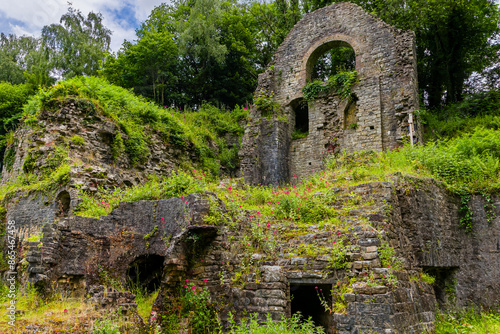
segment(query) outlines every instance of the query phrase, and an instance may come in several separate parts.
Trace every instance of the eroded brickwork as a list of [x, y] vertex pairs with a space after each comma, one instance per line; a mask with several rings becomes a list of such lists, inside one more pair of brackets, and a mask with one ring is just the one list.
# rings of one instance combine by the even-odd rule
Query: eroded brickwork
[[[350, 3], [338, 3], [307, 14], [290, 32], [276, 53], [274, 62], [267, 71], [260, 75], [256, 95], [263, 91], [281, 106], [281, 117], [274, 117], [273, 121], [267, 121], [269, 127], [281, 130], [284, 141], [277, 137], [270, 141], [267, 134], [260, 131], [262, 116], [256, 106], [251, 112], [252, 120], [247, 126], [240, 155], [242, 159], [242, 171], [248, 183], [285, 183], [295, 174], [301, 178], [311, 171], [321, 169], [323, 153], [329, 150], [373, 150], [378, 151], [395, 148], [408, 139], [408, 115], [418, 110], [418, 90], [416, 66], [415, 37], [413, 32], [399, 30], [386, 24], [360, 7]], [[307, 138], [291, 141], [295, 118], [293, 104], [302, 97], [302, 89], [310, 78], [313, 65], [322, 53], [335, 46], [351, 46], [356, 53], [356, 69], [359, 74], [359, 81], [352, 90], [357, 98], [356, 107], [350, 123], [346, 118], [346, 104], [334, 92], [309, 103], [309, 133]], [[421, 138], [418, 126], [414, 137]], [[277, 155], [284, 158], [276, 159]]]

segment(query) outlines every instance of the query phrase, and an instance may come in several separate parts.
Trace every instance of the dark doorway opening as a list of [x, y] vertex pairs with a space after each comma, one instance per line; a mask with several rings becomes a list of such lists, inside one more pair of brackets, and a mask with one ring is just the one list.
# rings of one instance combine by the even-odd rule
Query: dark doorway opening
[[65, 190], [60, 192], [56, 198], [55, 205], [56, 203], [56, 208], [57, 216], [62, 217], [67, 217], [69, 213], [71, 200], [71, 196], [70, 196], [69, 192]]
[[457, 289], [456, 275], [457, 267], [424, 267], [423, 271], [436, 279], [433, 285], [434, 290], [437, 301], [440, 308], [444, 309], [454, 305], [456, 300], [456, 287]]
[[326, 333], [331, 333], [331, 329], [333, 325], [332, 315], [323, 307], [321, 300], [322, 298], [331, 308], [332, 304], [332, 295], [331, 297], [332, 288], [332, 284], [290, 284], [291, 310], [292, 315], [300, 312], [305, 319], [311, 318], [314, 323], [318, 326], [322, 326], [325, 330]]
[[291, 106], [295, 116], [295, 123], [294, 132], [291, 139], [297, 139], [302, 138], [308, 135], [309, 129], [309, 115], [308, 104], [303, 98], [299, 98], [291, 102]]
[[152, 293], [160, 287], [161, 279], [164, 266], [164, 257], [157, 255], [143, 255], [136, 258], [131, 264], [127, 272], [127, 276], [129, 281], [129, 284], [135, 287], [139, 287], [148, 293]]

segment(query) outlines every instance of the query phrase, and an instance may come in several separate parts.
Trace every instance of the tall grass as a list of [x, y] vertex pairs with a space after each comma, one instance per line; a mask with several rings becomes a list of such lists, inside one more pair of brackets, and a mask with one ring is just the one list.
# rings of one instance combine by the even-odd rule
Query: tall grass
[[206, 178], [206, 173], [195, 171], [191, 174], [183, 171], [174, 171], [170, 177], [153, 177], [147, 182], [143, 184], [128, 188], [117, 188], [113, 190], [107, 190], [99, 187], [99, 191], [92, 195], [84, 192], [80, 192], [81, 201], [75, 212], [76, 215], [97, 218], [108, 214], [122, 202], [135, 202], [141, 200], [154, 200], [184, 196], [193, 193], [203, 192], [205, 188]]
[[295, 314], [290, 318], [286, 318], [282, 317], [280, 321], [273, 321], [269, 314], [265, 322], [259, 322], [255, 316], [250, 316], [250, 318], [243, 320], [241, 324], [237, 325], [233, 322], [230, 329], [227, 333], [232, 334], [320, 334], [324, 333], [324, 329], [320, 326], [316, 326], [311, 319], [303, 319], [299, 314]]
[[25, 123], [37, 127], [39, 114], [44, 111], [58, 112], [62, 101], [68, 98], [73, 98], [76, 105], [89, 116], [101, 115], [117, 124], [124, 134], [123, 138], [124, 149], [133, 164], [145, 162], [149, 153], [148, 143], [152, 134], [158, 134], [162, 140], [181, 150], [195, 152], [200, 167], [210, 170], [213, 174], [218, 175], [220, 171], [220, 161], [224, 162], [223, 168], [233, 168], [238, 155], [230, 154], [224, 134], [234, 134], [240, 137], [243, 133], [242, 120], [246, 119], [247, 112], [245, 108], [236, 107], [233, 111], [221, 110], [209, 105], [203, 105], [197, 110], [182, 110], [160, 107], [143, 98], [136, 96], [128, 90], [111, 84], [102, 78], [90, 77], [75, 77], [58, 83], [48, 88], [41, 89], [28, 103], [24, 108]]
[[468, 333], [475, 334], [487, 334], [500, 333], [500, 314], [496, 312], [491, 312], [485, 311], [481, 312], [477, 312], [473, 309], [464, 309], [464, 310], [448, 314], [442, 313], [437, 314], [436, 328], [433, 334], [449, 334], [454, 333], [464, 334]]

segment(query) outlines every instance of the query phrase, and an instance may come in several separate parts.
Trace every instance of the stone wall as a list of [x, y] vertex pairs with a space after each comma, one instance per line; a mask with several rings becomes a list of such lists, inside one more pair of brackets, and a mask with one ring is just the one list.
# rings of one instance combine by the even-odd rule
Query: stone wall
[[[260, 75], [256, 95], [265, 93], [281, 107], [281, 112], [289, 124], [289, 133], [284, 133], [288, 140], [275, 141], [273, 147], [257, 145], [266, 135], [258, 130], [262, 116], [255, 106], [250, 115], [253, 119], [248, 123], [241, 149], [242, 171], [247, 181], [255, 184], [264, 182], [264, 173], [268, 181], [273, 169], [286, 171], [273, 177], [272, 182], [288, 182], [286, 176], [297, 175], [303, 177], [312, 169], [317, 170], [322, 165], [323, 151], [345, 149], [350, 151], [359, 150], [382, 150], [391, 149], [403, 144], [408, 137], [408, 115], [419, 109], [414, 33], [399, 30], [386, 24], [374, 16], [363, 11], [359, 6], [349, 3], [337, 3], [305, 15], [290, 32], [276, 52], [272, 66]], [[312, 67], [322, 53], [335, 46], [352, 46], [356, 55], [356, 67], [360, 81], [352, 88], [357, 100], [352, 116], [355, 121], [350, 123], [344, 119], [348, 106], [334, 92], [309, 103], [309, 138], [290, 142], [294, 124], [294, 103], [303, 97], [302, 89], [310, 78]], [[259, 167], [252, 166], [264, 160], [254, 161], [255, 156], [265, 157], [268, 153], [278, 151], [288, 159], [272, 159], [272, 166], [261, 163]], [[415, 136], [421, 140], [422, 136], [418, 126]]]
[[406, 235], [405, 242], [395, 246], [408, 251], [414, 267], [420, 267], [438, 277], [439, 298], [441, 303], [455, 303], [459, 306], [481, 305], [481, 306], [498, 308], [500, 299], [500, 199], [495, 195], [489, 203], [483, 196], [473, 196], [470, 203], [473, 219], [473, 230], [468, 234], [460, 225], [459, 209], [461, 205], [460, 197], [451, 194], [436, 182], [430, 179], [424, 181], [415, 179], [410, 182], [402, 182], [396, 186], [395, 213], [401, 217], [400, 224], [394, 233]]
[[142, 257], [159, 256], [163, 259], [175, 236], [191, 225], [196, 225], [203, 221], [203, 216], [208, 212], [209, 204], [207, 196], [191, 195], [182, 200], [178, 198], [155, 201], [142, 201], [131, 203], [123, 203], [108, 216], [98, 219], [75, 216], [61, 219], [59, 222], [46, 224], [42, 229], [43, 235], [41, 241], [28, 243], [28, 250], [26, 254], [28, 278], [32, 283], [43, 284], [54, 281], [65, 281], [65, 278], [77, 279], [84, 278], [84, 285], [92, 285], [99, 281], [99, 267], [104, 268], [114, 278], [126, 283], [127, 273], [133, 262]]
[[[435, 304], [455, 303], [460, 306], [475, 304], [498, 308], [499, 248], [500, 202], [496, 196], [492, 201], [496, 216], [488, 224], [486, 212], [491, 207], [480, 197], [473, 197], [474, 231], [467, 235], [460, 226], [458, 212], [460, 200], [434, 181], [405, 178], [396, 175], [392, 182], [372, 182], [344, 189], [337, 188], [333, 206], [346, 213], [340, 220], [349, 227], [341, 239], [337, 230], [323, 228], [320, 223], [308, 227], [305, 233], [292, 234], [286, 243], [277, 245], [273, 251], [261, 253], [248, 253], [245, 246], [252, 226], [251, 216], [234, 217], [235, 222], [219, 222], [218, 226], [206, 226], [204, 218], [214, 204], [225, 215], [225, 206], [210, 193], [166, 200], [123, 203], [109, 215], [100, 219], [77, 217], [64, 218], [44, 226], [42, 239], [38, 242], [31, 242], [26, 256], [30, 281], [39, 284], [55, 281], [75, 291], [99, 283], [99, 266], [116, 279], [125, 282], [132, 266], [138, 259], [156, 256], [161, 258], [161, 288], [153, 310], [158, 314], [164, 312], [186, 280], [200, 288], [208, 290], [221, 307], [218, 312], [224, 324], [230, 311], [239, 319], [249, 313], [255, 313], [263, 320], [269, 313], [273, 319], [291, 315], [298, 306], [293, 304], [294, 289], [310, 291], [310, 306], [317, 302], [313, 288], [318, 285], [325, 291], [334, 291], [329, 302], [336, 301], [346, 283], [352, 290], [344, 295], [346, 306], [344, 313], [322, 313], [317, 317], [330, 333], [421, 333], [433, 329]], [[346, 266], [341, 269], [333, 268], [331, 254], [321, 252], [333, 243], [342, 242], [344, 246], [350, 245]], [[402, 260], [402, 268], [398, 272], [382, 265], [380, 248], [384, 241], [395, 249], [397, 257]], [[308, 245], [318, 250], [315, 256], [294, 256], [294, 249]], [[268, 229], [282, 233], [301, 228], [290, 223], [286, 227], [274, 222]], [[433, 286], [418, 279], [422, 270], [437, 276], [437, 283]], [[352, 209], [352, 201], [360, 204]], [[356, 282], [348, 283], [354, 277]]]
[[[354, 197], [359, 198], [360, 203], [375, 202], [351, 211], [344, 221], [352, 226], [344, 244], [354, 245], [348, 256], [346, 269], [331, 268], [331, 255], [323, 254], [311, 257], [290, 255], [297, 246], [310, 245], [319, 249], [326, 247], [339, 240], [336, 230], [325, 230], [316, 225], [309, 228], [307, 234], [301, 234], [278, 246], [273, 252], [264, 254], [247, 254], [242, 241], [253, 223], [245, 219], [238, 223], [238, 228], [222, 227], [207, 249], [193, 262], [189, 263], [182, 251], [183, 247], [170, 253], [158, 298], [153, 309], [159, 314], [168, 307], [187, 280], [198, 288], [208, 289], [214, 301], [223, 306], [219, 311], [223, 324], [229, 321], [228, 312], [232, 312], [239, 319], [250, 313], [255, 313], [259, 319], [265, 319], [269, 315], [277, 321], [283, 316], [290, 317], [292, 312], [291, 286], [310, 288], [310, 303], [303, 308], [312, 308], [314, 303], [319, 304], [314, 287], [319, 285], [325, 291], [333, 290], [334, 298], [339, 298], [339, 282], [346, 283], [351, 277], [358, 280], [352, 287], [352, 292], [345, 295], [346, 307], [345, 313], [337, 314], [322, 313], [321, 321], [328, 333], [421, 333], [433, 329], [436, 299], [432, 288], [429, 284], [409, 278], [418, 276], [419, 268], [410, 266], [410, 261], [405, 260], [405, 268], [400, 272], [394, 272], [389, 268], [382, 267], [378, 251], [381, 240], [393, 240], [384, 232], [378, 232], [398, 223], [390, 213], [391, 202], [394, 197], [394, 187], [390, 182], [365, 184], [347, 189], [338, 189], [335, 206], [340, 208]], [[392, 273], [397, 275], [398, 285], [390, 285], [389, 278]], [[292, 224], [286, 228], [291, 231], [296, 228]], [[372, 276], [372, 284], [365, 279]], [[281, 229], [273, 224], [272, 229]], [[243, 268], [250, 265], [249, 271]]]
[[[46, 158], [59, 146], [64, 148], [68, 153], [68, 158], [73, 162], [81, 162], [81, 166], [73, 168], [71, 176], [72, 183], [82, 186], [82, 190], [96, 190], [98, 185], [110, 187], [117, 186], [128, 186], [141, 183], [145, 180], [147, 175], [167, 175], [183, 162], [197, 163], [195, 154], [165, 141], [158, 135], [152, 135], [147, 146], [149, 151], [144, 162], [133, 165], [126, 153], [122, 153], [115, 161], [112, 156], [113, 152], [112, 146], [115, 135], [119, 134], [124, 138], [128, 138], [115, 123], [100, 115], [88, 115], [86, 111], [78, 107], [76, 99], [68, 98], [61, 102], [60, 109], [56, 112], [41, 112], [37, 126], [31, 128], [26, 125], [19, 127], [14, 136], [16, 143], [15, 147], [16, 155], [12, 169], [8, 171], [4, 165], [2, 172], [2, 184], [15, 178], [22, 172], [23, 164], [29, 154], [35, 159], [35, 171], [45, 167], [47, 163]], [[83, 140], [83, 144], [75, 143], [70, 139], [74, 136], [80, 136]]]

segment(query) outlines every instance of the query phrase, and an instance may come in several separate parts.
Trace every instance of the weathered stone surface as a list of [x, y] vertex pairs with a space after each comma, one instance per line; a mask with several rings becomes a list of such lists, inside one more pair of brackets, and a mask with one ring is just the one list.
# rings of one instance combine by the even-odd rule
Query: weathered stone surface
[[[434, 274], [439, 273], [447, 276], [442, 283], [450, 283], [456, 280], [456, 305], [463, 306], [473, 304], [493, 307], [498, 306], [500, 299], [500, 206], [489, 207], [485, 199], [478, 195], [472, 197], [470, 204], [473, 214], [473, 231], [468, 234], [460, 226], [460, 198], [451, 194], [436, 182], [430, 179], [426, 181], [418, 180], [417, 186], [402, 179], [396, 187], [393, 205], [399, 223], [389, 231], [389, 236], [404, 235], [406, 239], [401, 239], [395, 245], [401, 253], [405, 254], [411, 266], [422, 267]], [[489, 224], [486, 215], [486, 210], [492, 210], [495, 215]], [[447, 296], [439, 296], [441, 302], [446, 302]], [[498, 201], [497, 197], [492, 197], [492, 203]]]
[[[413, 32], [402, 31], [388, 25], [354, 4], [345, 2], [331, 5], [308, 14], [295, 25], [276, 52], [272, 66], [260, 75], [256, 95], [262, 92], [270, 96], [280, 107], [281, 117], [264, 118], [254, 105], [251, 111], [251, 119], [246, 128], [240, 153], [242, 170], [246, 181], [252, 183], [273, 184], [304, 177], [322, 168], [322, 161], [326, 151], [351, 150], [380, 150], [393, 148], [401, 144], [408, 132], [408, 115], [418, 109], [418, 93], [416, 65], [415, 37]], [[310, 78], [313, 65], [322, 53], [336, 46], [352, 46], [356, 55], [356, 67], [361, 81], [352, 89], [358, 100], [350, 103], [333, 93], [319, 97], [308, 103], [308, 137], [292, 140], [291, 135], [294, 130], [296, 113], [303, 97], [302, 89]], [[421, 138], [419, 126], [414, 136]]]

